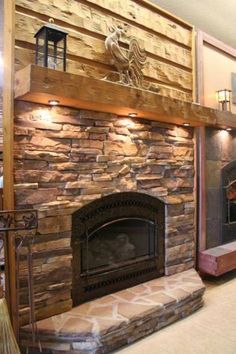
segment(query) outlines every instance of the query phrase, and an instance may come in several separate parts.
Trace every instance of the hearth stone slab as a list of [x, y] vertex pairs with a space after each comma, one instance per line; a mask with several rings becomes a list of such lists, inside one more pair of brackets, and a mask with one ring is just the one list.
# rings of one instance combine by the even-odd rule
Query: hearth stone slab
[[[76, 307], [69, 311], [37, 322], [38, 334], [43, 349], [43, 353], [52, 354], [93, 354], [108, 353], [122, 346], [132, 343], [137, 340], [146, 336], [177, 320], [185, 317], [201, 307], [203, 303], [202, 298], [205, 288], [199, 276], [195, 270], [191, 269], [175, 275], [158, 278], [144, 283], [86, 303]], [[31, 347], [30, 353], [40, 353], [36, 345], [32, 343], [32, 336], [30, 326], [25, 326], [21, 328], [21, 341], [22, 349], [26, 348], [27, 344]]]

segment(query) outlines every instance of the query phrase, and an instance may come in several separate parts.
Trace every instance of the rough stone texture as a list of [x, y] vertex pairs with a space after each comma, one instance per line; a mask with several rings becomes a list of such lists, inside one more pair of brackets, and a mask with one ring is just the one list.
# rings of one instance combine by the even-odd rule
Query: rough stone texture
[[212, 248], [221, 244], [222, 211], [222, 206], [221, 171], [223, 167], [231, 161], [236, 160], [236, 134], [234, 131], [228, 132], [211, 128], [207, 128], [206, 131], [206, 228], [207, 248]]
[[[153, 280], [125, 290], [88, 302], [73, 309], [61, 315], [54, 316], [45, 320], [38, 321], [37, 326], [39, 338], [43, 349], [43, 353], [75, 353], [79, 354], [92, 353], [107, 353], [124, 345], [129, 344], [177, 320], [185, 317], [193, 312], [202, 306], [202, 296], [204, 292], [204, 286], [198, 274], [193, 270], [189, 270], [178, 274]], [[31, 340], [31, 326], [25, 326], [21, 331], [21, 341], [22, 347]], [[33, 348], [36, 345], [31, 344]]]
[[[59, 107], [52, 108], [35, 104], [18, 101], [15, 108], [15, 182], [16, 208], [37, 208], [39, 212], [39, 226], [34, 247], [34, 266], [36, 309], [37, 319], [44, 318], [51, 314], [59, 313], [71, 307], [71, 298], [70, 294], [71, 280], [70, 254], [71, 216], [73, 212], [88, 203], [111, 193], [129, 191], [146, 193], [163, 200], [166, 205], [166, 238], [165, 273], [169, 275], [192, 268], [194, 258], [194, 208], [194, 162], [192, 129], [173, 126], [141, 119], [130, 119], [112, 114]], [[21, 323], [26, 323], [28, 317], [27, 276], [25, 259], [22, 254], [23, 269], [20, 277], [21, 291], [20, 295]]]

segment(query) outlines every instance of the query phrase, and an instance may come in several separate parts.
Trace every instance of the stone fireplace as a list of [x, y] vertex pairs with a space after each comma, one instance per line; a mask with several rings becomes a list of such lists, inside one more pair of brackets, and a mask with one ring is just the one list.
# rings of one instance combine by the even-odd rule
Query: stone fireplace
[[82, 302], [155, 278], [164, 275], [164, 226], [165, 222], [164, 211], [164, 203], [158, 199], [142, 193], [130, 192], [122, 192], [109, 195], [86, 205], [77, 211], [72, 216], [72, 270], [73, 274], [72, 281], [72, 290], [73, 306], [77, 305]]
[[[52, 107], [21, 101], [17, 101], [15, 109], [15, 193], [17, 208], [37, 208], [39, 212], [39, 225], [33, 248], [34, 258], [35, 305], [37, 319], [42, 319], [71, 309], [73, 305], [98, 296], [119, 288], [123, 282], [122, 288], [162, 275], [172, 275], [190, 269], [194, 266], [195, 249], [194, 150], [193, 129], [142, 119], [132, 119], [112, 114], [61, 107]], [[23, 255], [20, 267], [20, 304], [21, 324], [28, 323], [27, 269]], [[126, 255], [117, 253], [113, 248], [115, 243], [123, 244], [127, 242], [129, 251]], [[97, 249], [96, 241], [102, 238], [103, 248], [111, 247], [105, 259], [102, 254], [102, 248], [95, 257]], [[110, 275], [109, 279], [99, 280], [101, 269], [106, 269]], [[114, 233], [115, 241], [109, 247], [110, 233]], [[89, 282], [84, 274], [91, 274]], [[137, 229], [142, 233], [136, 239]], [[79, 252], [74, 251], [77, 243]], [[122, 197], [118, 203], [117, 196]]]

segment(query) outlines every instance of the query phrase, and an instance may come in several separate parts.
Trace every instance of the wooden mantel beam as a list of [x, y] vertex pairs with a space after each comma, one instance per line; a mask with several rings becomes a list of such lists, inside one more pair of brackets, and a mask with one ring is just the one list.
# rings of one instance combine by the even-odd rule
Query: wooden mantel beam
[[43, 104], [48, 104], [49, 99], [56, 99], [60, 101], [60, 105], [84, 109], [114, 113], [122, 116], [126, 116], [131, 112], [136, 112], [138, 117], [175, 124], [182, 124], [186, 122], [193, 126], [217, 126], [223, 128], [227, 127], [236, 128], [236, 115], [229, 112], [223, 112], [196, 104], [182, 101], [162, 96], [159, 94], [107, 81], [72, 74], [41, 67], [35, 65], [31, 65], [15, 73], [15, 98], [18, 99]]

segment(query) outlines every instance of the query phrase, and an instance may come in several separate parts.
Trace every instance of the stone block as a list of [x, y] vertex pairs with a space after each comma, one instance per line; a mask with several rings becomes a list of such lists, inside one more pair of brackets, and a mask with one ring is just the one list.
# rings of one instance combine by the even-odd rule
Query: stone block
[[142, 189], [152, 189], [152, 192], [157, 196], [156, 192], [157, 194], [158, 192], [158, 196], [163, 195], [162, 193], [160, 194], [161, 190], [163, 192], [164, 190], [164, 195], [166, 195], [166, 189], [160, 189], [160, 182], [157, 178], [156, 180], [151, 180], [147, 181], [141, 180], [143, 181], [138, 181], [138, 187]]
[[192, 251], [194, 250], [194, 246], [195, 247], [193, 242], [190, 242], [183, 244], [172, 247], [167, 249], [166, 252], [166, 260], [168, 265], [171, 261], [173, 261], [177, 262], [178, 259], [189, 259], [189, 256], [192, 255]]
[[25, 149], [32, 150], [40, 150], [65, 153], [70, 151], [70, 140], [66, 139], [61, 140], [59, 139], [53, 139], [47, 138], [40, 136], [24, 137], [18, 136], [15, 138], [16, 146], [24, 146]]
[[131, 136], [121, 135], [122, 134], [109, 133], [108, 135], [108, 139], [109, 141], [120, 142], [120, 141], [126, 143], [131, 143], [132, 141], [130, 137]]
[[63, 153], [59, 153], [51, 151], [46, 151], [42, 150], [32, 151], [25, 149], [27, 150], [22, 151], [20, 155], [16, 154], [21, 158], [36, 160], [40, 160], [40, 162], [43, 160], [50, 162], [64, 162], [69, 161], [69, 156]]
[[177, 265], [166, 266], [165, 270], [165, 274], [169, 276], [175, 274], [180, 273], [184, 271], [189, 270], [194, 267], [194, 260], [192, 259], [183, 263], [175, 264]]
[[[17, 171], [21, 169], [25, 171], [26, 170], [43, 170], [47, 168], [48, 167], [48, 163], [47, 161], [31, 160], [24, 160], [22, 161], [15, 161]], [[19, 162], [19, 164], [17, 163]]]
[[23, 189], [25, 190], [20, 189], [15, 191], [15, 196], [17, 205], [20, 206], [22, 205], [27, 206], [34, 206], [32, 205], [53, 201], [56, 199], [58, 192], [59, 191], [55, 188], [47, 188], [45, 189], [40, 188], [36, 189]]
[[18, 189], [38, 189], [38, 183], [22, 183], [20, 184], [14, 184], [14, 188], [15, 190]]
[[89, 135], [88, 133], [79, 131], [67, 130], [56, 131], [51, 131], [47, 130], [49, 131], [41, 131], [36, 133], [35, 135], [40, 136], [42, 136], [46, 138], [50, 138], [65, 139], [88, 139]]
[[193, 136], [193, 134], [192, 129], [180, 127], [178, 127], [177, 126], [173, 128], [168, 130], [167, 133], [168, 135], [179, 138], [180, 137], [185, 138], [189, 138], [190, 140]]
[[105, 141], [104, 144], [104, 151], [105, 155], [116, 155], [133, 156], [137, 155], [138, 150], [136, 144], [132, 143], [118, 142], [109, 141]]
[[71, 216], [67, 215], [63, 216], [64, 215], [59, 215], [61, 216], [49, 217], [42, 219], [39, 220], [38, 229], [38, 233], [41, 234], [45, 234], [56, 233], [60, 232], [71, 231]]
[[118, 172], [120, 176], [121, 175], [125, 175], [130, 172], [130, 167], [127, 165], [125, 165], [121, 167]]
[[179, 188], [187, 187], [188, 188], [193, 188], [194, 184], [194, 180], [191, 178], [163, 178], [161, 181], [161, 185], [164, 187], [173, 191], [178, 189]]
[[175, 205], [173, 204], [171, 205], [167, 205], [166, 209], [167, 211], [167, 215], [170, 216], [175, 216], [184, 214], [184, 204], [179, 204]]
[[71, 151], [71, 157], [75, 156], [76, 158], [76, 155], [83, 155], [81, 154], [88, 155], [100, 155], [102, 154], [102, 150], [101, 149], [85, 147], [80, 147], [78, 148], [72, 148]]
[[78, 173], [85, 173], [85, 171], [91, 174], [94, 173], [102, 173], [106, 167], [106, 164], [101, 162], [87, 163], [87, 162], [79, 164], [74, 162], [57, 163], [57, 164], [50, 166], [54, 169], [61, 171], [78, 171]]
[[90, 135], [89, 133], [89, 139], [94, 140], [98, 140], [102, 141], [106, 140], [106, 134], [91, 133]]
[[[30, 128], [35, 128], [45, 130], [49, 130], [60, 131], [62, 127], [62, 125], [60, 124], [53, 123], [47, 120], [45, 120], [43, 116], [37, 116], [33, 115], [30, 117], [27, 115], [25, 118], [23, 114], [21, 117], [21, 118], [16, 117], [15, 122], [16, 126]], [[50, 114], [47, 112], [43, 112], [46, 113], [50, 118]]]
[[130, 134], [130, 132], [128, 128], [124, 127], [119, 127], [121, 128], [115, 128], [114, 130], [116, 134], [125, 135], [129, 136]]
[[156, 141], [164, 141], [164, 138], [162, 134], [158, 132], [142, 131], [137, 131], [131, 135], [132, 137], [132, 139], [136, 139]]
[[99, 140], [81, 139], [77, 140], [72, 140], [72, 148], [87, 148], [102, 149], [103, 147], [103, 142], [102, 142]]
[[150, 155], [151, 153], [156, 154], [167, 154], [172, 155], [173, 149], [171, 146], [167, 145], [154, 145], [150, 147], [149, 151]]
[[111, 174], [94, 174], [92, 178], [93, 178], [93, 181], [111, 181], [112, 179]]

